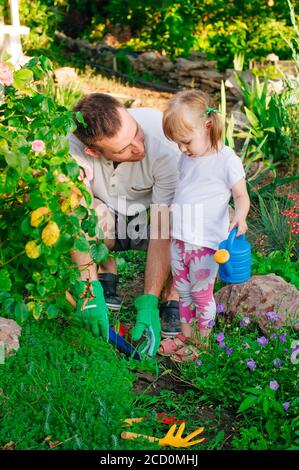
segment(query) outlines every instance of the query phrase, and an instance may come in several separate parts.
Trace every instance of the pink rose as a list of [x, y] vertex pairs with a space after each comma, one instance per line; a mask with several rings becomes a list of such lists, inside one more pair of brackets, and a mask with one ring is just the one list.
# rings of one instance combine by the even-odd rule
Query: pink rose
[[69, 179], [65, 176], [67, 175], [61, 174], [59, 174], [57, 178], [58, 182], [63, 183], [63, 182], [67, 182]]
[[85, 165], [81, 165], [84, 171], [84, 174], [82, 170], [80, 170], [80, 174], [78, 178], [81, 181], [85, 179], [88, 183], [89, 182], [93, 179], [93, 171], [91, 167], [87, 164], [83, 164]]
[[0, 83], [5, 86], [9, 86], [10, 85], [13, 83], [13, 72], [12, 72], [7, 64], [3, 62], [0, 62]]
[[41, 140], [34, 140], [31, 144], [32, 150], [39, 153], [45, 151], [45, 143]]

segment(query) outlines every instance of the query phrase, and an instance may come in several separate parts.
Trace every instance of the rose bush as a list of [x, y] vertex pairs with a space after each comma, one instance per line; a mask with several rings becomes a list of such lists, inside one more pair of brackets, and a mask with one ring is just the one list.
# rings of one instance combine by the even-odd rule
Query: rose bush
[[75, 249], [88, 252], [92, 246], [92, 254], [97, 262], [107, 254], [103, 242], [88, 242], [85, 236], [94, 237], [97, 229], [97, 218], [94, 210], [90, 208], [91, 198], [80, 175], [80, 168], [70, 155], [67, 134], [76, 130], [71, 112], [55, 103], [52, 97], [42, 92], [46, 80], [51, 79], [52, 73], [52, 64], [48, 59], [41, 57], [32, 59], [20, 70], [13, 72], [8, 64], [1, 64], [0, 85], [0, 230], [0, 306], [2, 315], [15, 317], [19, 323], [31, 314], [37, 319], [45, 314], [49, 318], [55, 317], [59, 312], [66, 311], [65, 290], [76, 284], [79, 272], [71, 259], [71, 251]]

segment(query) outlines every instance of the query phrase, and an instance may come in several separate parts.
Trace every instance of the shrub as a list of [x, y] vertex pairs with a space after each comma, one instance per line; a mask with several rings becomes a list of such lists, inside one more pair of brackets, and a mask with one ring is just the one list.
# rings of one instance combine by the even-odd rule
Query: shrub
[[2, 64], [3, 73], [1, 86], [2, 100], [0, 107], [0, 192], [1, 196], [0, 221], [1, 254], [0, 263], [0, 302], [3, 313], [14, 316], [20, 323], [31, 313], [37, 320], [43, 313], [52, 318], [65, 309], [64, 291], [76, 283], [78, 272], [71, 259], [70, 250], [89, 251], [93, 244], [92, 252], [98, 263], [101, 258], [98, 249], [106, 256], [103, 243], [87, 242], [84, 231], [92, 238], [96, 232], [97, 217], [94, 211], [82, 206], [80, 202], [84, 198], [88, 207], [92, 199], [83, 181], [77, 180], [81, 169], [69, 154], [69, 147], [66, 136], [75, 129], [72, 113], [56, 103], [52, 98], [39, 92], [35, 81], [41, 82], [51, 71], [51, 64], [46, 58], [31, 59], [26, 67], [13, 73]]

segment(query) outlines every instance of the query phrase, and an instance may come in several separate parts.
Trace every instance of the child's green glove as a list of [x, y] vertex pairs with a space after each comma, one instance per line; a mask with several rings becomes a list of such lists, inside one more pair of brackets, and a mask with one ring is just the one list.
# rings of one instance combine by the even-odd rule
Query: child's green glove
[[155, 296], [151, 294], [145, 294], [136, 298], [134, 304], [137, 311], [137, 317], [135, 326], [132, 331], [131, 334], [133, 341], [138, 341], [144, 332], [146, 336], [146, 341], [142, 343], [138, 350], [141, 353], [152, 357], [155, 356], [160, 344], [160, 338], [161, 328], [158, 305], [159, 299]]
[[104, 298], [103, 289], [99, 281], [96, 280], [92, 281], [80, 281], [80, 296], [77, 305], [75, 317], [79, 322], [85, 326], [96, 336], [101, 336], [107, 343], [109, 340], [109, 328], [108, 309]]

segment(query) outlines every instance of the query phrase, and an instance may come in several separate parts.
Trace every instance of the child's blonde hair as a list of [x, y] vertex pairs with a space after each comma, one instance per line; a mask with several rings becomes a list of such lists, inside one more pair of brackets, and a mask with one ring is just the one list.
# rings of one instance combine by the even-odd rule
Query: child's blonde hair
[[205, 93], [198, 90], [189, 90], [177, 93], [169, 102], [167, 107], [163, 115], [163, 129], [167, 139], [175, 141], [185, 137], [187, 133], [192, 132], [197, 126], [201, 126], [210, 121], [211, 125], [210, 130], [210, 139], [212, 148], [218, 149], [218, 145], [222, 140], [222, 136], [223, 124], [220, 116], [213, 107], [212, 98]]

